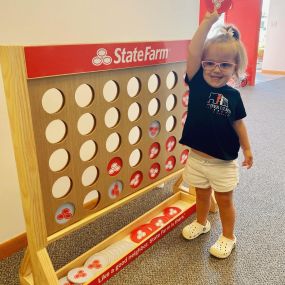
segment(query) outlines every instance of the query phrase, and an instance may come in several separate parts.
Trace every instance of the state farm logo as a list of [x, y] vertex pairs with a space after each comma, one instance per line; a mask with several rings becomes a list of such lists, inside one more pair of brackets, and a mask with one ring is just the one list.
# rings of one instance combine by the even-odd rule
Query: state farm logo
[[129, 63], [144, 62], [148, 62], [164, 60], [168, 58], [169, 54], [169, 50], [166, 48], [158, 48], [154, 49], [150, 46], [147, 46], [143, 49], [139, 49], [136, 47], [129, 50], [125, 48], [115, 48], [113, 57], [107, 55], [107, 51], [104, 47], [97, 50], [97, 54], [92, 60], [93, 65], [98, 66], [103, 65], [110, 65], [113, 61], [113, 64]]
[[112, 63], [112, 59], [111, 57], [107, 55], [107, 50], [103, 48], [101, 48], [97, 50], [97, 56], [95, 56], [92, 60], [93, 65], [98, 66], [102, 65], [100, 64], [108, 65]]

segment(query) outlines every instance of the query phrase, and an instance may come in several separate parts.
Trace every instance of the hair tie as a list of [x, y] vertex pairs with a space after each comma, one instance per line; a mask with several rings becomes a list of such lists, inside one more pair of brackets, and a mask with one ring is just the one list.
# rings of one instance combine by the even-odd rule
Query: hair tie
[[222, 27], [220, 31], [221, 31], [221, 33], [225, 35], [230, 35], [228, 36], [235, 38], [233, 39], [239, 40], [239, 36], [238, 32], [231, 27], [227, 29], [223, 27]]

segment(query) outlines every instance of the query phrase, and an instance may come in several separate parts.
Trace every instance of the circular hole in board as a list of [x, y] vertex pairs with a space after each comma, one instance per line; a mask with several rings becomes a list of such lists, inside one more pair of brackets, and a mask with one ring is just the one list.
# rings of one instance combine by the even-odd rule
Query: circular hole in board
[[61, 141], [65, 138], [67, 131], [67, 129], [65, 123], [61, 120], [57, 119], [52, 121], [48, 124], [48, 125], [46, 129], [45, 134], [47, 141], [53, 144]]
[[69, 161], [69, 154], [66, 150], [61, 148], [57, 150], [52, 153], [49, 159], [49, 166], [51, 170], [55, 172], [59, 171], [63, 169], [68, 165]]
[[114, 81], [114, 80], [110, 80], [106, 82], [103, 88], [103, 95], [104, 99], [108, 102], [111, 102], [115, 100], [118, 96], [119, 92], [119, 88], [117, 82]]
[[131, 104], [128, 109], [128, 117], [131, 122], [134, 122], [135, 121], [140, 117], [141, 113], [141, 107], [139, 103], [135, 102]]
[[128, 137], [129, 142], [132, 146], [133, 145], [139, 142], [141, 138], [142, 133], [141, 129], [137, 126], [134, 126], [130, 131]]
[[112, 152], [116, 151], [120, 146], [121, 140], [120, 135], [117, 133], [113, 133], [109, 135], [106, 141], [106, 147], [107, 151], [111, 153]]
[[148, 89], [150, 93], [154, 93], [159, 89], [160, 83], [160, 79], [158, 75], [157, 74], [153, 74], [149, 77], [148, 82]]
[[74, 215], [75, 211], [75, 208], [73, 204], [71, 203], [64, 203], [58, 208], [55, 214], [55, 221], [59, 224], [64, 224], [70, 221]]
[[133, 77], [128, 81], [127, 88], [127, 92], [130, 97], [134, 97], [137, 96], [140, 91], [141, 85], [141, 84], [138, 78], [137, 77]]
[[52, 193], [53, 197], [57, 199], [65, 197], [70, 191], [72, 186], [71, 179], [67, 176], [63, 176], [59, 178], [54, 182], [54, 183], [52, 187]]
[[96, 167], [92, 165], [85, 169], [82, 175], [81, 179], [83, 186], [89, 186], [91, 185], [97, 180], [98, 176], [98, 171], [97, 167]]
[[178, 76], [177, 75], [174, 71], [172, 71], [168, 73], [166, 80], [166, 85], [168, 89], [173, 89], [177, 83]]
[[177, 103], [177, 99], [175, 95], [174, 94], [170, 94], [167, 98], [166, 103], [166, 107], [167, 111], [172, 111], [175, 107]]
[[156, 98], [152, 98], [149, 103], [148, 106], [148, 112], [150, 116], [153, 116], [157, 114], [160, 108], [160, 101]]
[[110, 108], [110, 110], [109, 108], [105, 114], [104, 122], [105, 120], [105, 125], [109, 128], [115, 127], [119, 122], [120, 118], [120, 114], [118, 109], [114, 107]]
[[82, 161], [88, 161], [90, 160], [96, 155], [97, 147], [96, 143], [92, 140], [87, 140], [81, 145], [79, 154]]
[[91, 210], [95, 208], [98, 204], [100, 200], [100, 193], [96, 190], [91, 190], [85, 197], [83, 203], [83, 208], [89, 210]]
[[142, 156], [141, 150], [137, 149], [133, 150], [129, 157], [129, 165], [132, 167], [136, 167], [134, 166], [138, 165], [141, 160]]
[[166, 122], [166, 123], [165, 127], [167, 132], [169, 132], [173, 131], [176, 125], [176, 118], [173, 116], [169, 116]]
[[77, 126], [78, 130], [81, 135], [87, 135], [91, 133], [94, 129], [95, 127], [95, 118], [92, 114], [88, 113], [82, 114], [78, 121]]
[[82, 84], [76, 89], [75, 94], [75, 100], [78, 106], [83, 108], [88, 106], [92, 103], [94, 96], [94, 92], [92, 88], [87, 84]]
[[42, 106], [45, 111], [50, 114], [53, 114], [57, 112], [62, 108], [64, 103], [64, 99], [63, 94], [59, 90], [55, 88], [50, 88], [52, 89], [48, 89], [43, 95], [42, 100]]
[[118, 180], [117, 180], [113, 182], [110, 186], [108, 190], [108, 194], [111, 199], [115, 199], [120, 195], [123, 190], [123, 185], [122, 181]]

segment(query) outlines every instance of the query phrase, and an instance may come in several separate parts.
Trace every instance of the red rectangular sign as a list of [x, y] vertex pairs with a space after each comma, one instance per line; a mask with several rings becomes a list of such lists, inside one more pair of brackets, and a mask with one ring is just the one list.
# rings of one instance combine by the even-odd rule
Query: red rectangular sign
[[178, 41], [152, 42], [117, 43], [97, 44], [67, 45], [45, 46], [32, 46], [24, 48], [27, 72], [27, 77], [31, 79], [35, 78], [71, 74], [83, 73], [119, 69], [138, 67], [161, 64], [186, 61], [187, 55], [188, 40], [182, 40]]

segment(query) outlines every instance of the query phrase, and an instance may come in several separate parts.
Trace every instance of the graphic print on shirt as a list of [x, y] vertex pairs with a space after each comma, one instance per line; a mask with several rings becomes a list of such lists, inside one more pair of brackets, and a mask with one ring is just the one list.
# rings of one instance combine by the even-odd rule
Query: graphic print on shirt
[[218, 93], [211, 92], [208, 99], [207, 104], [207, 108], [213, 112], [211, 113], [218, 115], [226, 117], [228, 117], [231, 115], [231, 111], [229, 108], [228, 103], [228, 99], [223, 96], [222, 94]]

